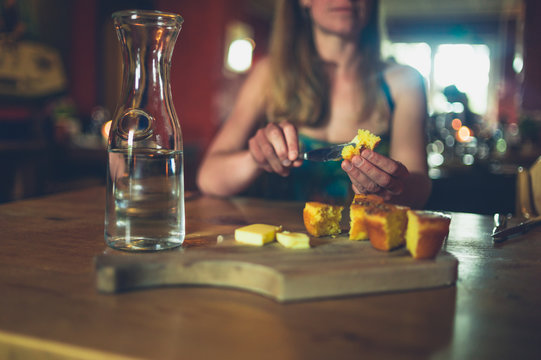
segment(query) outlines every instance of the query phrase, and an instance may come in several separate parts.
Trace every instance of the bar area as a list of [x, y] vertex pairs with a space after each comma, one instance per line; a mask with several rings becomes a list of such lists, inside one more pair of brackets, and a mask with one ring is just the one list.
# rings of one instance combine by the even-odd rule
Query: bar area
[[[198, 20], [183, 29], [172, 62], [171, 86], [175, 104], [180, 114], [185, 141], [186, 187], [196, 191], [195, 176], [199, 164], [211, 140], [229, 112], [236, 94], [248, 71], [234, 71], [227, 62], [227, 50], [236, 37], [250, 38], [254, 45], [249, 61], [256, 63], [267, 51], [273, 11], [272, 1], [215, 1], [206, 11], [204, 1], [197, 5], [163, 1], [70, 3], [57, 0], [58, 6], [50, 7], [37, 3], [20, 13], [21, 21], [28, 23], [19, 52], [47, 50], [35, 55], [34, 64], [42, 61], [47, 70], [35, 69], [36, 79], [43, 75], [43, 80], [25, 83], [23, 63], [17, 64], [15, 50], [3, 52], [5, 57], [2, 93], [0, 155], [3, 160], [0, 201], [6, 202], [104, 183], [106, 140], [103, 135], [105, 125], [114, 112], [120, 90], [122, 68], [119, 49], [109, 16], [116, 10], [128, 7], [153, 8], [182, 13]], [[427, 207], [433, 209], [491, 214], [495, 211], [515, 213], [517, 167], [530, 168], [539, 155], [540, 120], [539, 115], [540, 52], [536, 43], [538, 4], [534, 1], [495, 2], [476, 13], [459, 8], [446, 10], [433, 5], [406, 6], [392, 0], [382, 1], [387, 38], [382, 48], [388, 57], [418, 68], [426, 80], [429, 109], [427, 157], [434, 189]], [[474, 75], [468, 76], [465, 66], [469, 67]], [[41, 87], [31, 88], [31, 84], [42, 83]], [[450, 79], [465, 85], [449, 84]], [[464, 58], [472, 53], [473, 59]]]
[[0, 359], [538, 359], [541, 354], [541, 116], [541, 1], [535, 0], [113, 0], [3, 0], [0, 9]]

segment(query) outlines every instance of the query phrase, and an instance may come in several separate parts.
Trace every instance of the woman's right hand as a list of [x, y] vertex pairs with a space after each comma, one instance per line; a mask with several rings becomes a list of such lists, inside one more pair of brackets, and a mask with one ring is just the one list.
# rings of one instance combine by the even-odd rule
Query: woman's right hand
[[259, 129], [253, 137], [248, 140], [250, 154], [259, 167], [268, 172], [274, 172], [282, 176], [289, 175], [291, 167], [299, 167], [302, 163], [302, 159], [299, 159], [299, 147], [297, 131], [294, 125], [286, 121], [278, 123], [269, 123], [263, 128]]

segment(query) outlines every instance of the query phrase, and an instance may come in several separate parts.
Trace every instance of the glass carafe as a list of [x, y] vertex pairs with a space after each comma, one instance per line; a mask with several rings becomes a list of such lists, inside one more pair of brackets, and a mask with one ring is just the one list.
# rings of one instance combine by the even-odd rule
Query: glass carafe
[[185, 235], [185, 226], [183, 164], [183, 143], [180, 124], [173, 105], [170, 87], [171, 56], [183, 21], [182, 17], [176, 14], [142, 10], [119, 11], [112, 15], [115, 29], [121, 44], [123, 60], [123, 78], [121, 94], [112, 122], [108, 142], [108, 157], [105, 225], [105, 241], [112, 248], [130, 251], [153, 251], [173, 248], [182, 245]]

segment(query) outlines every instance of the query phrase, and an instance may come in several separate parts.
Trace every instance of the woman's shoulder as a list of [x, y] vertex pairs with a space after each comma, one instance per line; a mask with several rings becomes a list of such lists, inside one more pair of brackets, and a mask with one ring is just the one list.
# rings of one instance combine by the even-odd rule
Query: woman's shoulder
[[250, 72], [250, 76], [255, 77], [267, 78], [270, 76], [271, 70], [271, 66], [269, 57], [266, 56], [259, 59], [255, 62], [254, 63]]
[[244, 82], [244, 87], [248, 92], [252, 93], [256, 92], [258, 97], [259, 96], [263, 95], [268, 87], [271, 71], [270, 63], [268, 58], [264, 57], [255, 62], [252, 67], [248, 73]]
[[383, 70], [383, 77], [393, 92], [397, 92], [417, 90], [424, 88], [425, 79], [418, 70], [410, 66], [392, 62], [394, 63], [386, 63]]

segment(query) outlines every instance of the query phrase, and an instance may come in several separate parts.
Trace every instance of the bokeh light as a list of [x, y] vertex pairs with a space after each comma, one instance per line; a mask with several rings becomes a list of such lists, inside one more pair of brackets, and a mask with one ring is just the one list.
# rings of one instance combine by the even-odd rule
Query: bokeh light
[[252, 56], [254, 48], [254, 42], [250, 39], [239, 39], [232, 41], [229, 47], [227, 58], [227, 64], [230, 69], [236, 72], [241, 73], [249, 70], [252, 64]]
[[112, 120], [108, 120], [110, 121], [105, 122], [102, 127], [101, 129], [101, 133], [104, 139], [108, 139], [111, 126], [112, 122]]
[[471, 154], [465, 154], [462, 159], [463, 163], [468, 166], [473, 165], [475, 160], [473, 155]]
[[458, 130], [456, 136], [457, 140], [460, 142], [467, 142], [471, 141], [472, 135], [471, 130], [466, 126], [461, 126]]
[[456, 118], [454, 120], [453, 118], [451, 125], [453, 129], [457, 131], [461, 128], [462, 124], [462, 121], [460, 119]]

